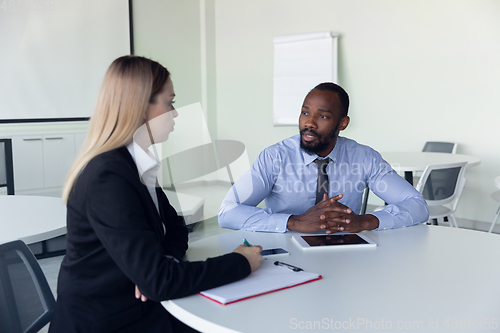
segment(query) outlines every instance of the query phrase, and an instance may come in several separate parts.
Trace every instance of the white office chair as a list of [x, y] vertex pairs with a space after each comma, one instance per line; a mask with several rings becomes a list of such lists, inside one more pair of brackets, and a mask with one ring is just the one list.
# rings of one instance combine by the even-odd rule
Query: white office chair
[[[499, 207], [496, 214], [491, 226], [488, 232], [491, 233], [500, 214], [500, 207]], [[500, 191], [496, 191], [491, 194], [491, 197], [498, 202], [500, 202]], [[499, 176], [495, 178], [495, 186], [500, 189], [500, 176]]]
[[[458, 145], [457, 143], [449, 142], [445, 142], [429, 141], [427, 142], [426, 142], [422, 150], [422, 152], [448, 153], [455, 154], [457, 149]], [[417, 184], [419, 181], [421, 176], [420, 172], [414, 172], [413, 183], [413, 184]]]
[[[449, 218], [450, 227], [459, 228], [454, 214], [458, 206], [458, 203], [466, 183], [464, 176], [466, 166], [466, 162], [437, 166], [428, 166], [424, 171], [416, 188], [424, 197], [429, 207], [429, 219]], [[449, 204], [452, 206], [447, 206]]]

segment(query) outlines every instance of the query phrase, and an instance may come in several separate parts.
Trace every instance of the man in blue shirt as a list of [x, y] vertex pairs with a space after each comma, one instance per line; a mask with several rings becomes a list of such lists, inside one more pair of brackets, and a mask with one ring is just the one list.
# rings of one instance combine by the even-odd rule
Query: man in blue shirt
[[[350, 120], [348, 116], [349, 98], [344, 89], [333, 83], [322, 83], [309, 92], [304, 101], [299, 119], [300, 134], [286, 139], [265, 149], [258, 157], [252, 166], [233, 186], [224, 199], [218, 215], [219, 225], [225, 228], [259, 231], [282, 232], [289, 230], [308, 232], [324, 229], [328, 234], [342, 231], [357, 232], [366, 230], [398, 228], [424, 222], [428, 219], [428, 207], [422, 196], [410, 184], [397, 174], [378, 152], [367, 146], [359, 144], [353, 140], [339, 136], [339, 132], [347, 127]], [[362, 196], [365, 186], [388, 204], [383, 210], [368, 214], [359, 215], [362, 202]], [[256, 207], [264, 199], [266, 208]]]

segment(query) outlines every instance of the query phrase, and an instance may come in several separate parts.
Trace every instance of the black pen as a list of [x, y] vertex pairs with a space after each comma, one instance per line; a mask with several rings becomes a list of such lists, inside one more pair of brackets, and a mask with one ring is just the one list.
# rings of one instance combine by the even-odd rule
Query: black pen
[[287, 267], [287, 268], [291, 269], [295, 272], [303, 271], [304, 270], [300, 268], [283, 262], [277, 261], [276, 262], [275, 260], [274, 265], [279, 266]]

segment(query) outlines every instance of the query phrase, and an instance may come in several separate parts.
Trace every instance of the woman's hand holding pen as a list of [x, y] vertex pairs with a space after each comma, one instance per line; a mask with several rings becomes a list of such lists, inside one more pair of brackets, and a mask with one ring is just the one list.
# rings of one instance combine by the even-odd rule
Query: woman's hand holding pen
[[[245, 239], [245, 243], [239, 246], [232, 252], [238, 253], [244, 256], [248, 261], [250, 265], [252, 273], [260, 266], [260, 262], [263, 256], [259, 253], [262, 251], [262, 247], [257, 245], [258, 246], [251, 246]], [[135, 287], [135, 297], [143, 302], [147, 302], [147, 297], [142, 294], [139, 289], [137, 285]]]
[[239, 246], [232, 252], [238, 253], [244, 256], [248, 261], [251, 267], [251, 271], [253, 272], [259, 267], [262, 256], [260, 253], [262, 251], [262, 247], [257, 245], [258, 246], [248, 246], [243, 244]]

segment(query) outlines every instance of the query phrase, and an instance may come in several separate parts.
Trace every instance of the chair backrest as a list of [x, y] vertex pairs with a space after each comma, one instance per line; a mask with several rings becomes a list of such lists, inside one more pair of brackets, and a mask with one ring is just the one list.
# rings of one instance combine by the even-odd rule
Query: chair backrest
[[55, 306], [55, 300], [45, 277], [37, 261], [24, 242], [18, 240], [0, 245], [0, 332], [4, 333], [37, 332], [49, 322], [52, 316]]
[[447, 142], [426, 142], [422, 151], [425, 152], [433, 152], [450, 153], [455, 154], [457, 149], [458, 144], [457, 143]]
[[362, 201], [361, 208], [359, 214], [359, 215], [363, 215], [365, 214], [367, 209], [368, 199], [370, 189], [367, 187], [365, 187], [363, 191]]
[[0, 139], [0, 187], [7, 187], [7, 194], [14, 195], [14, 182], [13, 169], [12, 148], [12, 144], [11, 139]]
[[464, 174], [467, 162], [460, 162], [462, 163], [457, 163], [435, 166], [432, 165], [427, 167], [424, 171], [416, 187], [417, 190], [422, 194], [429, 205], [442, 205], [450, 202], [456, 198], [463, 190], [465, 183]]

